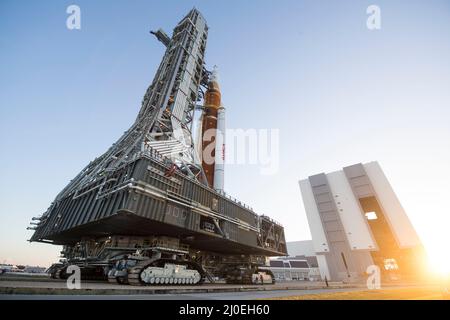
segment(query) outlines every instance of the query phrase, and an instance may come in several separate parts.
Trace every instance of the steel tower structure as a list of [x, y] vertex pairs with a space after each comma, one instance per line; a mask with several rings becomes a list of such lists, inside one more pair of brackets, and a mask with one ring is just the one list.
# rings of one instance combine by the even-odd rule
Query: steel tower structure
[[197, 10], [193, 9], [177, 24], [170, 39], [161, 29], [152, 33], [166, 46], [166, 50], [155, 76], [151, 84], [145, 93], [140, 111], [134, 123], [109, 150], [86, 166], [74, 180], [57, 196], [56, 201], [72, 192], [80, 190], [100, 177], [105, 172], [112, 171], [141, 154], [150, 154], [155, 151], [162, 155], [172, 159], [184, 173], [200, 181], [204, 181], [203, 173], [193, 143], [191, 131], [196, 103], [202, 95], [201, 84], [207, 85], [208, 73], [204, 66], [204, 59], [208, 30], [205, 19]]

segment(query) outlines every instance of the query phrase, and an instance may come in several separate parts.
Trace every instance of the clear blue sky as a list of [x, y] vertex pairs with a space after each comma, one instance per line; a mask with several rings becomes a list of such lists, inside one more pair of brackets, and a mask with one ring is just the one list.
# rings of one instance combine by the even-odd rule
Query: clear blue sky
[[[137, 115], [142, 97], [154, 74], [164, 52], [164, 47], [147, 33], [162, 26], [170, 35], [176, 23], [194, 6], [203, 13], [210, 27], [206, 59], [209, 67], [219, 65], [223, 101], [228, 110], [227, 123], [228, 128], [280, 128], [280, 171], [274, 176], [261, 176], [257, 166], [228, 166], [226, 174], [226, 190], [262, 213], [268, 214], [284, 224], [288, 241], [310, 238], [297, 181], [315, 173], [333, 171], [358, 162], [379, 161], [416, 228], [427, 245], [448, 244], [450, 163], [450, 5], [447, 1], [211, 1], [33, 1], [1, 0], [0, 9], [0, 262], [48, 264], [57, 260], [58, 249], [48, 245], [26, 243], [31, 233], [25, 229], [32, 217], [45, 211], [58, 192], [91, 160], [106, 150], [131, 124]], [[370, 31], [366, 28], [366, 9], [371, 3], [381, 7], [382, 30]], [[81, 7], [81, 30], [71, 31], [66, 28], [66, 7], [75, 3]]]

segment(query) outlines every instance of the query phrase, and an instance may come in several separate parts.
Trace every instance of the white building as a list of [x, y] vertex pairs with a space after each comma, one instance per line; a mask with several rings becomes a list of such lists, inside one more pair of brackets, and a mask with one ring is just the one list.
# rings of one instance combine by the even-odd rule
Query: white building
[[283, 258], [273, 259], [269, 261], [269, 266], [264, 268], [272, 271], [276, 280], [300, 280], [315, 281], [320, 280], [320, 273], [318, 268], [310, 265], [307, 259], [295, 257], [290, 258]]
[[287, 248], [289, 256], [314, 256], [316, 255], [314, 250], [313, 241], [311, 240], [304, 240], [300, 241], [297, 241], [287, 242]]
[[416, 273], [415, 266], [417, 259], [421, 259], [423, 252], [421, 243], [412, 225], [383, 172], [377, 162], [362, 164], [356, 164], [328, 174], [323, 173], [311, 176], [299, 182], [305, 209], [312, 237], [312, 249], [317, 257], [320, 272], [323, 279], [342, 281], [356, 281], [366, 278], [365, 272], [368, 266], [375, 265], [379, 266], [383, 276], [411, 276]]

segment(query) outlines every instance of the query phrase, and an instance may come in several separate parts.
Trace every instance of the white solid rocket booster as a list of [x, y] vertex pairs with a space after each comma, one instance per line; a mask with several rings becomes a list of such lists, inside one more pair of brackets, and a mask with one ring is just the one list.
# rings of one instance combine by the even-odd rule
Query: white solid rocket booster
[[214, 181], [214, 185], [213, 187], [216, 191], [223, 192], [224, 190], [224, 175], [225, 153], [225, 109], [222, 105], [218, 110], [217, 117], [217, 123], [215, 151]]

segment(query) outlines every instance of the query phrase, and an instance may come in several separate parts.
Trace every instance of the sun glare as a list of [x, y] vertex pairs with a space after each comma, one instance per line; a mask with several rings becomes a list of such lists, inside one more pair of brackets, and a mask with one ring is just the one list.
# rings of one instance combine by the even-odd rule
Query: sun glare
[[450, 255], [446, 254], [443, 254], [443, 250], [439, 252], [427, 251], [428, 255], [428, 263], [430, 267], [430, 271], [435, 274], [437, 275], [444, 276], [450, 276]]
[[448, 252], [448, 245], [449, 241], [447, 240], [444, 241], [442, 238], [438, 239], [432, 235], [428, 235], [429, 237], [424, 236], [423, 240], [427, 256], [427, 261], [428, 269], [431, 274], [435, 276], [441, 276], [450, 277], [450, 255]]

